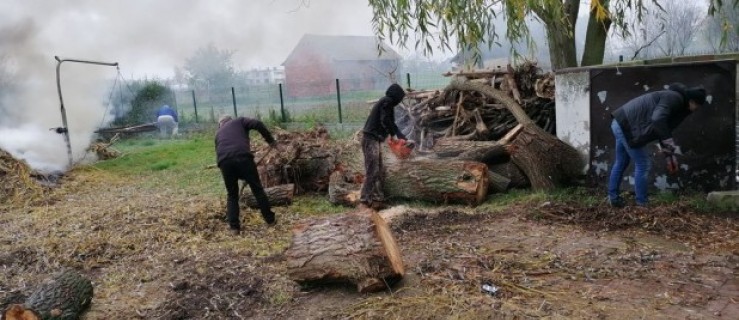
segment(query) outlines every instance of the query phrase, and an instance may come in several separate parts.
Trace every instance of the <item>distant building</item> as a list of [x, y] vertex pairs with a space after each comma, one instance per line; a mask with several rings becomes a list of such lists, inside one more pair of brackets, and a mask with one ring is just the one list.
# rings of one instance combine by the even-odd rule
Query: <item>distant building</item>
[[[332, 36], [307, 34], [303, 36], [299, 42], [283, 63], [285, 74], [286, 93], [292, 97], [324, 95], [335, 93], [335, 79], [340, 79], [341, 90], [370, 90], [383, 89], [390, 84], [390, 75], [397, 77], [400, 70], [400, 55], [384, 43], [380, 44], [378, 38], [370, 36]], [[378, 43], [384, 49], [381, 54], [378, 50]]]
[[273, 84], [284, 83], [285, 79], [285, 72], [284, 67], [281, 66], [277, 67], [254, 68], [244, 71], [244, 76], [248, 85]]

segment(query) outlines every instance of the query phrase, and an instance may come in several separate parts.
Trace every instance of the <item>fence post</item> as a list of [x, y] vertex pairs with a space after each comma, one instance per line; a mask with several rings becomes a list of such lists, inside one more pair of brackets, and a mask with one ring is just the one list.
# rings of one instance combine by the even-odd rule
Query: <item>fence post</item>
[[238, 117], [237, 110], [237, 108], [235, 96], [235, 91], [234, 87], [231, 88], [232, 98], [234, 113], [234, 117]]
[[409, 88], [410, 90], [411, 86], [411, 78], [410, 73], [405, 74], [407, 75], [407, 88]]
[[284, 107], [283, 87], [282, 83], [280, 83], [278, 84], [279, 88], [280, 105], [281, 115], [282, 121], [283, 123], [287, 121], [286, 118]]
[[339, 123], [341, 124], [343, 122], [342, 115], [341, 98], [340, 89], [340, 82], [338, 78], [337, 77], [336, 81], [337, 103], [338, 101], [338, 111]]
[[175, 112], [180, 113], [177, 102], [176, 94], [175, 91], [174, 91], [170, 89], [170, 91], [172, 95], [172, 99], [174, 107]]
[[196, 123], [198, 123], [198, 117], [197, 106], [195, 94], [195, 90], [193, 90], [191, 91], [193, 103], [194, 108], [195, 122]]

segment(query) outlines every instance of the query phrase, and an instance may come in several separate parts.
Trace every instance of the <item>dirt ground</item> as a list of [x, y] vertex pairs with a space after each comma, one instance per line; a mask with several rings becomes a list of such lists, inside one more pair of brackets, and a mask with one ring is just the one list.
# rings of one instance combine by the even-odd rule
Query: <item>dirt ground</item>
[[553, 201], [520, 204], [498, 209], [456, 207], [408, 208], [385, 212], [403, 255], [407, 273], [402, 282], [382, 293], [358, 294], [354, 288], [344, 286], [301, 288], [287, 278], [281, 252], [290, 245], [290, 226], [307, 216], [291, 207], [277, 208], [279, 226], [269, 229], [252, 210], [244, 214], [244, 235], [230, 236], [223, 220], [224, 199], [160, 191], [142, 191], [135, 181], [109, 177], [103, 172], [90, 169], [72, 172], [47, 200], [34, 205], [12, 209], [0, 215], [0, 306], [23, 300], [46, 277], [64, 268], [74, 268], [93, 280], [95, 291], [91, 307], [83, 319], [503, 319], [536, 318], [569, 319], [739, 319], [739, 221], [736, 214], [709, 215], [692, 212], [689, 206], [680, 202], [644, 211], [633, 208], [615, 210], [602, 205], [591, 206]]

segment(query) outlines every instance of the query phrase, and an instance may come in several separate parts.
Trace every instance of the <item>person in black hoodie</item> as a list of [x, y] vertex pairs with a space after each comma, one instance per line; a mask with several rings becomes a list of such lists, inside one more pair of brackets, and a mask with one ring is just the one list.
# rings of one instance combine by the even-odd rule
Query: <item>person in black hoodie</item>
[[384, 196], [382, 190], [382, 167], [381, 144], [388, 136], [399, 139], [406, 139], [395, 123], [394, 109], [402, 100], [405, 96], [405, 92], [401, 86], [397, 84], [393, 84], [388, 87], [385, 95], [372, 108], [363, 129], [362, 150], [364, 158], [365, 176], [364, 183], [361, 190], [360, 204], [367, 207], [371, 207], [377, 209], [383, 206]]
[[658, 141], [664, 155], [670, 159], [671, 168], [677, 170], [677, 160], [673, 155], [677, 148], [672, 136], [672, 131], [689, 115], [706, 102], [706, 91], [701, 87], [688, 88], [680, 83], [674, 83], [664, 90], [647, 93], [632, 99], [612, 113], [613, 120], [611, 126], [616, 141], [615, 146], [615, 160], [610, 175], [608, 189], [608, 199], [610, 204], [615, 207], [624, 207], [624, 202], [620, 195], [620, 185], [626, 168], [633, 159], [635, 167], [634, 182], [637, 206], [648, 206], [647, 181], [651, 160], [645, 146], [654, 141]]
[[250, 141], [249, 134], [250, 130], [257, 130], [273, 149], [278, 145], [276, 141], [263, 123], [259, 120], [243, 117], [233, 119], [229, 116], [224, 116], [219, 121], [219, 127], [216, 133], [215, 144], [217, 159], [217, 164], [221, 171], [227, 192], [227, 219], [232, 233], [239, 234], [241, 229], [240, 222], [239, 193], [238, 180], [243, 178], [250, 187], [260, 209], [261, 214], [265, 222], [270, 225], [274, 225], [276, 221], [274, 212], [272, 212], [268, 198], [262, 186], [254, 159], [250, 149]]

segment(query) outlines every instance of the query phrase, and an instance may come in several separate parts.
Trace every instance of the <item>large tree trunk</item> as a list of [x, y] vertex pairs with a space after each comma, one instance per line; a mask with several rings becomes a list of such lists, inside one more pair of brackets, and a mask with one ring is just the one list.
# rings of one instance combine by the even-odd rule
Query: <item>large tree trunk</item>
[[[289, 206], [292, 202], [295, 190], [295, 184], [285, 184], [266, 188], [264, 190], [269, 200], [270, 206]], [[258, 204], [250, 188], [246, 184], [242, 188], [241, 205], [251, 208], [259, 208]]]
[[559, 3], [560, 7], [557, 5], [558, 1], [553, 1], [552, 7], [534, 7], [533, 9], [536, 14], [544, 23], [546, 27], [549, 47], [551, 64], [554, 70], [571, 67], [578, 67], [577, 61], [575, 39], [575, 27], [577, 20], [577, 15], [579, 10], [580, 0], [565, 0], [564, 3]]
[[531, 182], [533, 189], [538, 190], [549, 190], [561, 185], [569, 184], [582, 174], [583, 160], [575, 149], [539, 127], [533, 122], [519, 105], [503, 92], [494, 88], [473, 83], [454, 80], [444, 90], [467, 90], [476, 91], [502, 102], [514, 116], [523, 129], [512, 142], [513, 149], [511, 158], [524, 172]]
[[[612, 21], [609, 16], [604, 19], [605, 20], [599, 21], [594, 10], [596, 9], [591, 5], [591, 9], [586, 34], [585, 44], [581, 64], [581, 66], [589, 66], [602, 64], [604, 56], [606, 39]], [[606, 8], [608, 8], [610, 0], [592, 0], [598, 2]]]
[[396, 198], [445, 203], [461, 203], [471, 205], [477, 205], [483, 202], [487, 196], [488, 180], [488, 167], [483, 163], [471, 161], [453, 161], [413, 160], [388, 164], [383, 189], [387, 198]]
[[404, 268], [399, 250], [387, 224], [377, 213], [369, 209], [365, 209], [333, 217], [308, 221], [293, 228], [293, 237], [291, 245], [285, 252], [288, 276], [293, 280], [305, 285], [348, 282], [356, 285], [359, 292], [372, 292], [382, 290], [388, 285], [398, 281], [404, 276]]
[[[397, 199], [418, 200], [441, 203], [458, 203], [472, 205], [478, 205], [485, 200], [489, 185], [487, 164], [473, 161], [447, 160], [426, 160], [416, 159], [387, 164], [385, 173], [386, 177], [383, 186], [383, 191], [386, 199]], [[359, 200], [362, 178], [351, 172], [337, 171], [332, 174], [329, 189], [329, 201], [334, 204], [340, 204], [350, 206], [356, 206]]]
[[56, 275], [39, 286], [31, 295], [24, 304], [17, 304], [11, 305], [4, 311], [2, 319], [7, 320], [29, 320], [52, 319], [63, 319], [68, 320], [79, 319], [82, 313], [88, 308], [93, 296], [93, 288], [91, 282], [87, 279], [72, 271], [67, 271]]

